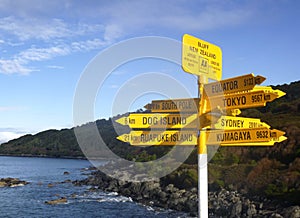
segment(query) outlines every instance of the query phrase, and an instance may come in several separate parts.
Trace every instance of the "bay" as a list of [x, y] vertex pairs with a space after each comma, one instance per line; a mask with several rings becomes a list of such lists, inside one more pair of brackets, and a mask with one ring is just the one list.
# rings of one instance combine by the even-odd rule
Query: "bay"
[[[0, 178], [12, 177], [27, 181], [29, 184], [24, 186], [11, 188], [7, 187], [0, 188], [0, 217], [185, 217], [186, 214], [173, 211], [149, 207], [132, 202], [131, 198], [120, 196], [116, 193], [107, 193], [100, 191], [92, 192], [88, 191], [89, 187], [85, 186], [78, 187], [73, 185], [70, 181], [78, 180], [86, 178], [88, 171], [84, 170], [91, 166], [90, 162], [86, 160], [65, 159], [51, 158], [17, 157], [0, 156]], [[50, 205], [45, 204], [45, 201], [54, 200], [62, 197], [66, 197], [68, 200], [66, 204]]]

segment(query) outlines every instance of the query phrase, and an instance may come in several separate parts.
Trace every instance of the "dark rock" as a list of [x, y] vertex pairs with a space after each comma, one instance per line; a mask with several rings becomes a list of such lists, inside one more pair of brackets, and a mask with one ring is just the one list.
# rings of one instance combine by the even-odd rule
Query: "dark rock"
[[63, 197], [62, 197], [59, 199], [47, 201], [45, 201], [45, 205], [46, 204], [52, 205], [59, 204], [67, 203], [67, 198]]
[[300, 218], [300, 207], [298, 206], [291, 206], [293, 207], [286, 208], [283, 212], [284, 217], [295, 218]]
[[[91, 176], [84, 180], [80, 181], [74, 181], [73, 185], [87, 185], [106, 191], [112, 192], [116, 192], [123, 196], [130, 197], [134, 200], [143, 204], [181, 211], [187, 212], [192, 216], [197, 216], [198, 210], [198, 190], [196, 187], [189, 189], [180, 189], [174, 184], [169, 184], [160, 181], [140, 182], [128, 182], [112, 178], [100, 171], [93, 171]], [[246, 194], [242, 194], [235, 191], [230, 191], [223, 189], [209, 193], [209, 209], [208, 207], [210, 217], [262, 217], [299, 217], [299, 207], [289, 208], [283, 211], [281, 206], [274, 207], [275, 203], [272, 201], [263, 197], [257, 197], [252, 200], [249, 199]], [[121, 175], [121, 170], [116, 172], [119, 178], [126, 178], [130, 174]], [[93, 188], [93, 192], [98, 190]]]
[[62, 174], [65, 175], [69, 175], [70, 173], [66, 171]]
[[250, 217], [254, 217], [252, 216], [256, 215], [257, 212], [256, 207], [254, 204], [250, 204], [250, 205], [247, 211], [247, 216]]
[[241, 201], [237, 201], [233, 206], [231, 212], [231, 216], [229, 217], [241, 217], [242, 207], [242, 203]]
[[29, 184], [28, 182], [21, 180], [20, 180], [17, 178], [1, 178], [0, 181], [0, 187], [12, 187], [23, 186]]

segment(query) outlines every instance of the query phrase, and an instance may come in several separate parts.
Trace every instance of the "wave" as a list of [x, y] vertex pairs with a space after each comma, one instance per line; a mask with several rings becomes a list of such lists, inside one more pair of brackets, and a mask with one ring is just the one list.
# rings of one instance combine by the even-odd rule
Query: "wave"
[[77, 195], [73, 195], [72, 198], [71, 200], [70, 198], [70, 202], [76, 203], [77, 202], [89, 202], [94, 201], [102, 203], [103, 202], [133, 202], [132, 198], [119, 195], [118, 194], [117, 192], [112, 192], [108, 193], [102, 192], [85, 192], [85, 193]]

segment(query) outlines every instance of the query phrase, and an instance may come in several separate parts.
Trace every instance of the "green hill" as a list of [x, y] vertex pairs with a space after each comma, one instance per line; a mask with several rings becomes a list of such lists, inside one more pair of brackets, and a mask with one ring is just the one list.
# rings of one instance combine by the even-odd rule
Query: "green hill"
[[[279, 89], [287, 93], [285, 96], [265, 106], [267, 107], [243, 110], [241, 116], [248, 117], [259, 118], [270, 125], [274, 128], [285, 131], [288, 140], [271, 147], [220, 147], [209, 164], [209, 181], [211, 189], [223, 187], [228, 189], [239, 190], [249, 193], [269, 196], [269, 197], [281, 199], [300, 204], [299, 193], [300, 195], [300, 81], [289, 84], [279, 85], [272, 88]], [[5, 155], [18, 155], [85, 158], [77, 142], [74, 132], [74, 128], [70, 129], [56, 130], [49, 130], [33, 135], [27, 135], [0, 145], [0, 154]], [[89, 125], [96, 125], [104, 141], [111, 150], [116, 154], [129, 160], [142, 161], [146, 161], [158, 158], [167, 153], [171, 148], [166, 146], [162, 147], [135, 147], [117, 140], [117, 134], [112, 122], [120, 116], [120, 115], [108, 120], [98, 120], [94, 123], [89, 123], [77, 128], [82, 128], [82, 134], [84, 134], [87, 140], [94, 140], [90, 135], [88, 129]], [[197, 153], [196, 149], [190, 156], [184, 165], [180, 169], [164, 178], [164, 182], [172, 182], [178, 186], [196, 186], [197, 182]], [[128, 128], [115, 124], [118, 132], [129, 132]], [[90, 141], [94, 146], [98, 145], [96, 141]]]

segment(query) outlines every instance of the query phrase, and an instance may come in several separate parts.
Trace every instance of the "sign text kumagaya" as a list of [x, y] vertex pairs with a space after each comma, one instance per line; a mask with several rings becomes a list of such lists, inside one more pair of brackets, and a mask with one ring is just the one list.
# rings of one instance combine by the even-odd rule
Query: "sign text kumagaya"
[[276, 139], [285, 134], [285, 133], [279, 130], [274, 129], [272, 130], [265, 128], [256, 128], [254, 129], [250, 129], [228, 130], [212, 130], [206, 131], [207, 139], [207, 145], [212, 144], [219, 145], [217, 144], [238, 143], [243, 143], [262, 142], [268, 142], [272, 140], [272, 139]]

